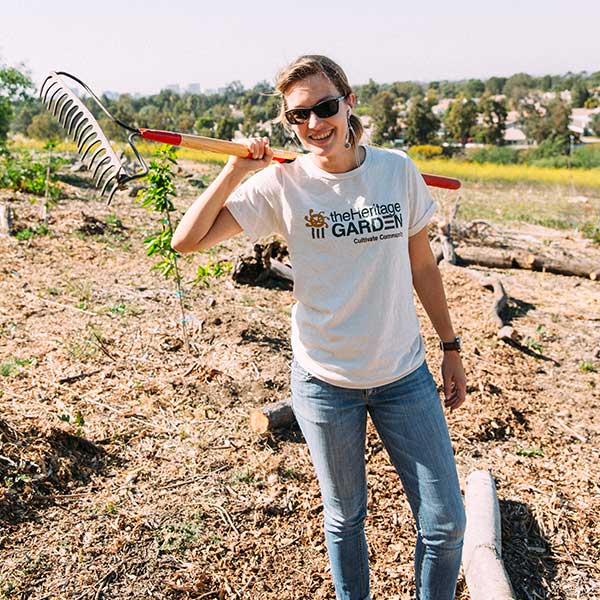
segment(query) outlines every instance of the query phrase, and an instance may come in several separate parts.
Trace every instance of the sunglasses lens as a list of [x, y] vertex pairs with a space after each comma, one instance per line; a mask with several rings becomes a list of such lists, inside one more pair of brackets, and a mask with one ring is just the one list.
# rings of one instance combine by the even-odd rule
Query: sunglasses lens
[[339, 105], [339, 99], [331, 99], [320, 103], [312, 109], [319, 118], [328, 118], [338, 113]]
[[293, 124], [301, 124], [307, 121], [310, 115], [310, 109], [293, 109], [285, 112], [288, 123]]
[[320, 118], [328, 118], [337, 114], [339, 107], [339, 102], [340, 98], [333, 98], [320, 103], [311, 108], [306, 108], [290, 109], [284, 113], [289, 124], [303, 124], [309, 119], [311, 110]]

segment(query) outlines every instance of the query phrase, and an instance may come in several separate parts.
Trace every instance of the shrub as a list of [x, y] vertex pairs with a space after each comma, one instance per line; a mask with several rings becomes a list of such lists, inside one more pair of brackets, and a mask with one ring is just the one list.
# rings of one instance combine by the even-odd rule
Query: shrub
[[467, 158], [471, 161], [480, 164], [486, 163], [499, 164], [519, 164], [521, 161], [521, 156], [518, 150], [504, 146], [485, 146], [478, 148], [472, 149], [467, 152]]
[[596, 168], [600, 167], [600, 144], [587, 144], [582, 146], [581, 146], [574, 149], [571, 161], [572, 166], [578, 168]]
[[528, 152], [528, 163], [539, 167], [560, 168], [570, 168], [592, 169], [600, 167], [600, 145], [595, 144], [593, 145], [583, 145], [574, 149], [572, 155], [546, 155], [546, 150], [536, 151], [538, 149]]
[[425, 144], [426, 145], [414, 145], [409, 148], [408, 153], [412, 158], [427, 159], [438, 158], [443, 154], [443, 149], [441, 146]]
[[526, 158], [528, 164], [536, 165], [538, 160], [543, 159], [554, 158], [567, 153], [568, 149], [568, 140], [566, 141], [562, 138], [554, 137], [556, 138], [550, 137], [542, 142], [531, 150], [527, 151]]
[[[44, 196], [46, 191], [46, 184], [47, 166], [40, 162], [35, 161], [30, 153], [25, 150], [16, 154], [6, 154], [0, 157], [0, 188], [6, 188], [17, 191], [28, 192], [40, 196]], [[50, 177], [48, 184], [48, 196], [52, 198], [58, 198], [60, 195], [60, 189], [57, 184], [51, 168]]]

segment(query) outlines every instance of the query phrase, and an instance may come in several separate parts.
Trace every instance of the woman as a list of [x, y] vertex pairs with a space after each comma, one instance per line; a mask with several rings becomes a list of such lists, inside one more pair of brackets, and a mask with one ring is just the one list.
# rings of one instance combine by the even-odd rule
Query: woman
[[[276, 232], [287, 241], [294, 274], [294, 294], [297, 301], [292, 312], [292, 407], [309, 448], [323, 498], [325, 534], [337, 599], [362, 600], [369, 598], [368, 552], [364, 532], [367, 498], [364, 456], [366, 417], [368, 411], [401, 479], [416, 522], [415, 580], [418, 600], [446, 600], [453, 599], [460, 563], [465, 517], [451, 443], [436, 387], [428, 369], [413, 300], [413, 285], [439, 336], [443, 350], [442, 369], [446, 408], [456, 409], [465, 401], [466, 381], [459, 353], [460, 343], [451, 324], [440, 274], [429, 245], [426, 226], [436, 207], [425, 183], [411, 160], [405, 154], [359, 145], [362, 126], [352, 111], [357, 100], [340, 66], [322, 55], [301, 56], [279, 74], [277, 85], [282, 101], [280, 118], [309, 152], [290, 164], [270, 166], [272, 155], [267, 138], [250, 141], [251, 159], [231, 158], [221, 173], [185, 214], [173, 236], [173, 247], [182, 253], [206, 248], [245, 230], [253, 240]], [[241, 185], [246, 174], [262, 169]]]

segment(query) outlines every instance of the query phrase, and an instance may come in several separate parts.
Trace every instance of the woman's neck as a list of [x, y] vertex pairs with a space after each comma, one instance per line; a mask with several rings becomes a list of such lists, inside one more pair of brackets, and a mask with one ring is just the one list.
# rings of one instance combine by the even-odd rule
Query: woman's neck
[[322, 157], [312, 154], [311, 159], [320, 169], [332, 173], [344, 173], [353, 170], [361, 165], [365, 159], [366, 155], [366, 150], [362, 145], [355, 148], [350, 148], [346, 151], [334, 156]]

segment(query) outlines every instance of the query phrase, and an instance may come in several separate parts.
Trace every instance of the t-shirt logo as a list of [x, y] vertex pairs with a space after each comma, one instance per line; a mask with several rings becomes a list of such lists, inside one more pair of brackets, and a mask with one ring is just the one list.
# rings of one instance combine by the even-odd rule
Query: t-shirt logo
[[325, 210], [317, 211], [311, 208], [308, 215], [304, 216], [306, 227], [311, 227], [312, 239], [324, 239], [326, 235], [325, 229], [330, 229], [330, 234], [335, 238], [353, 237], [353, 243], [377, 242], [390, 239], [403, 237], [403, 225], [402, 206], [398, 201], [386, 204], [376, 204], [352, 208], [343, 212], [332, 211], [327, 215]]
[[315, 212], [312, 208], [309, 211], [309, 215], [305, 215], [304, 218], [306, 221], [306, 227], [311, 227], [312, 237], [314, 239], [321, 239], [325, 237], [325, 228], [330, 227], [326, 221], [329, 217], [323, 214], [324, 211]]

